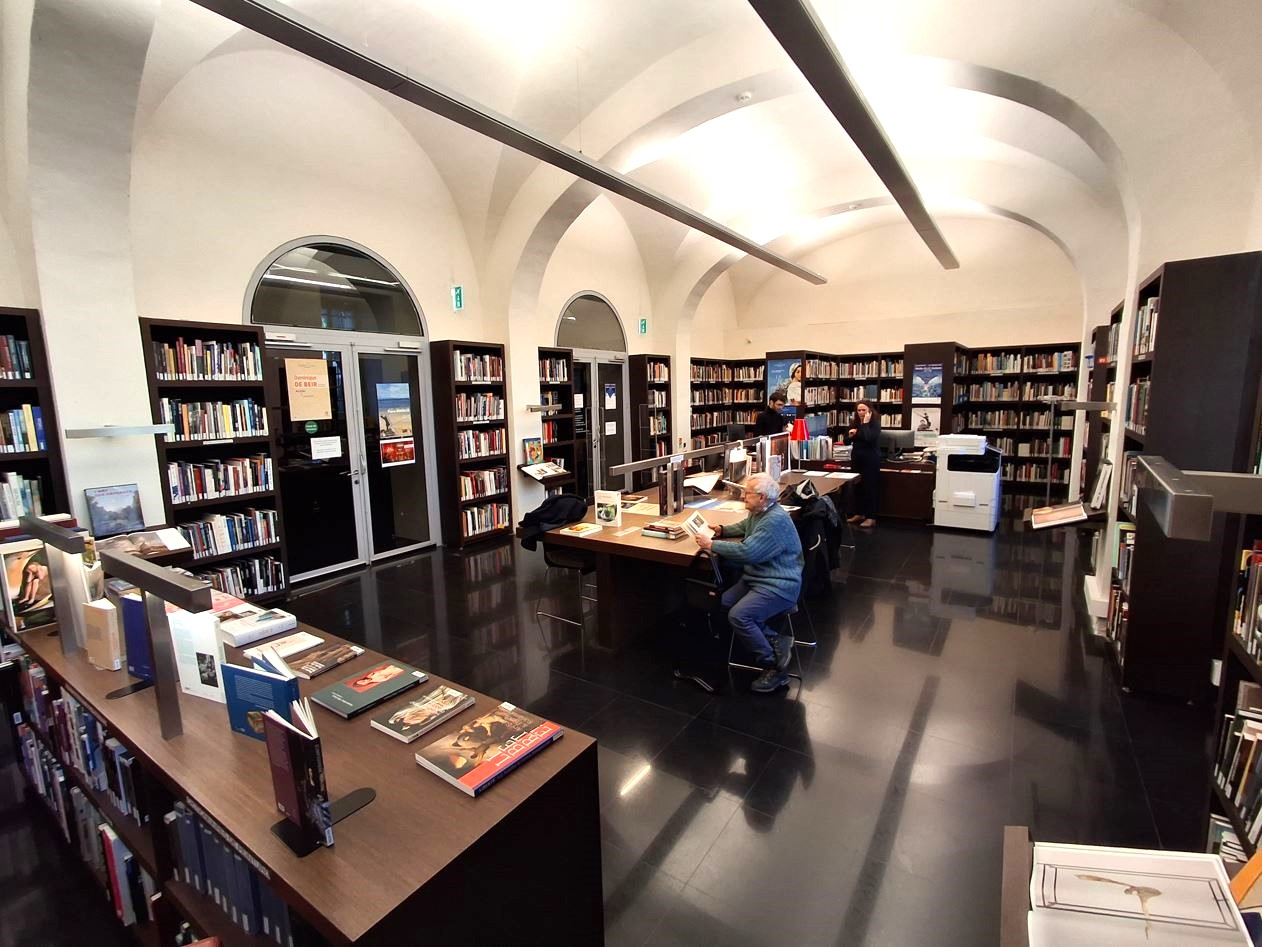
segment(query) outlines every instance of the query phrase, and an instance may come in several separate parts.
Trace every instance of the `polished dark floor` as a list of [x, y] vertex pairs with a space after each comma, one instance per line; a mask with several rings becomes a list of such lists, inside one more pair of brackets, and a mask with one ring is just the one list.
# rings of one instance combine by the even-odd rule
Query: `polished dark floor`
[[[506, 545], [460, 555], [437, 551], [312, 588], [293, 597], [288, 607], [305, 620], [534, 710], [599, 739], [607, 942], [612, 945], [902, 944], [986, 945], [997, 940], [1001, 826], [1027, 823], [1039, 839], [1157, 847], [1201, 848], [1206, 804], [1204, 752], [1210, 712], [1120, 695], [1102, 649], [1086, 632], [1074, 534], [1034, 534], [1006, 529], [994, 537], [884, 524], [858, 539], [858, 549], [828, 594], [809, 605], [821, 646], [804, 654], [804, 683], [774, 697], [758, 697], [741, 689], [715, 697], [672, 677], [666, 639], [679, 633], [678, 619], [646, 617], [643, 637], [614, 655], [581, 644], [573, 628], [534, 616], [538, 596], [548, 611], [577, 613], [574, 580], [555, 571], [545, 579], [542, 555]], [[39, 912], [66, 882], [34, 871], [27, 896]], [[12, 896], [0, 885], [0, 931], [6, 927]], [[16, 830], [6, 796], [0, 824]], [[93, 942], [40, 937], [47, 944]]]

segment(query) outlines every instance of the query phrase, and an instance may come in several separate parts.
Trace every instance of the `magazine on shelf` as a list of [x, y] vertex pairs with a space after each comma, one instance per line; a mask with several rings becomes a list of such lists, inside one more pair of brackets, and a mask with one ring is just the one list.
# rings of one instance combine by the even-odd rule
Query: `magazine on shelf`
[[1090, 515], [1081, 501], [1077, 501], [1060, 505], [1036, 508], [1031, 511], [1031, 525], [1033, 529], [1040, 529], [1066, 525], [1087, 520]]

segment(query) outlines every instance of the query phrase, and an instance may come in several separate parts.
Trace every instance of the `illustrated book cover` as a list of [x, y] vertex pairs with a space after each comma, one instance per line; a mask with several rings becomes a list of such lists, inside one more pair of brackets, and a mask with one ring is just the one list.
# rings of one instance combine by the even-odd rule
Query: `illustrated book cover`
[[493, 710], [466, 723], [462, 728], [423, 747], [416, 755], [417, 763], [472, 797], [477, 795], [563, 735], [565, 731], [558, 725], [505, 702]]
[[365, 711], [428, 679], [428, 674], [401, 662], [386, 660], [366, 670], [355, 674], [312, 695], [311, 700], [344, 718], [349, 718]]
[[320, 739], [309, 703], [305, 699], [288, 705], [288, 718], [275, 710], [269, 710], [262, 717], [277, 809], [310, 840], [324, 846], [333, 846], [332, 822]]
[[406, 743], [410, 743], [446, 720], [464, 710], [475, 702], [472, 696], [455, 688], [445, 685], [439, 685], [419, 698], [393, 710], [388, 710], [371, 718], [370, 723], [372, 727]]

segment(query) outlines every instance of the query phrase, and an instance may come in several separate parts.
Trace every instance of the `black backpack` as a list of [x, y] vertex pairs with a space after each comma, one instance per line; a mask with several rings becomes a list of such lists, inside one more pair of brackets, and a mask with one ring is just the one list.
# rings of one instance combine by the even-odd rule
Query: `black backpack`
[[534, 551], [537, 547], [537, 542], [543, 532], [581, 520], [586, 514], [588, 507], [584, 499], [572, 494], [561, 493], [547, 497], [539, 507], [525, 514], [519, 524], [521, 531], [521, 544], [526, 550]]

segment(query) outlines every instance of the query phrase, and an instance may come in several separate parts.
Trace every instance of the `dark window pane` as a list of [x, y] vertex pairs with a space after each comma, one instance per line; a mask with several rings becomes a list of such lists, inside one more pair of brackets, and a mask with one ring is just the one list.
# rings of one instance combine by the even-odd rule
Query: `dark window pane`
[[623, 352], [627, 351], [626, 340], [617, 314], [603, 299], [590, 295], [580, 295], [570, 302], [563, 313], [557, 331], [557, 345], [562, 347]]
[[419, 314], [408, 293], [396, 276], [374, 259], [349, 247], [319, 243], [290, 250], [269, 266], [256, 289], [251, 308], [253, 323], [403, 335], [423, 335]]

